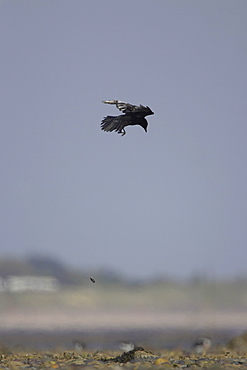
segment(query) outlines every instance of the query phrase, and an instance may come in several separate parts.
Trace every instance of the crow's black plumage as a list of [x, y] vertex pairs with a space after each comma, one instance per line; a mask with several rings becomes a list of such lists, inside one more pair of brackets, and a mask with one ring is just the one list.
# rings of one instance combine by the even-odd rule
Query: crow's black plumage
[[126, 134], [125, 127], [131, 125], [138, 125], [142, 126], [147, 133], [147, 128], [148, 124], [147, 120], [143, 117], [154, 114], [148, 106], [144, 107], [143, 105], [137, 106], [127, 103], [122, 102], [118, 100], [109, 100], [107, 101], [103, 101], [103, 103], [116, 105], [117, 108], [124, 113], [124, 115], [114, 116], [108, 116], [103, 119], [101, 123], [101, 129], [110, 132], [115, 131], [122, 134], [122, 136]]

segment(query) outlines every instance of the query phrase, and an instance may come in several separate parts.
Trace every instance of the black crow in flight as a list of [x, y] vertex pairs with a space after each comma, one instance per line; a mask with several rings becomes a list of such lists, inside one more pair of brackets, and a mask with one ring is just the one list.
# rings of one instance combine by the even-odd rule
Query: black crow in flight
[[142, 106], [144, 105], [137, 106], [117, 100], [106, 100], [108, 101], [103, 101], [103, 103], [116, 105], [117, 108], [125, 114], [117, 116], [108, 116], [103, 119], [101, 123], [101, 129], [110, 132], [115, 131], [122, 134], [123, 137], [126, 134], [125, 127], [131, 125], [138, 125], [142, 126], [147, 133], [147, 128], [148, 124], [147, 120], [143, 117], [154, 114], [151, 109], [147, 106], [148, 107]]

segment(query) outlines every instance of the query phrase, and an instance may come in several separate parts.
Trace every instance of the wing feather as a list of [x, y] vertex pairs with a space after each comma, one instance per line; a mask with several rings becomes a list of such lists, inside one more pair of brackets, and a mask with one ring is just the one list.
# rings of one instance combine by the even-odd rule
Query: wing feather
[[121, 111], [126, 114], [133, 114], [137, 113], [142, 115], [143, 116], [154, 114], [148, 106], [146, 107], [142, 105], [137, 106], [117, 100], [107, 100], [105, 101], [101, 101], [106, 104], [111, 104], [116, 105], [117, 108]]
[[105, 131], [110, 132], [115, 131], [119, 133], [122, 133], [124, 128], [126, 124], [125, 116], [121, 116], [121, 115], [116, 117], [114, 116], [108, 116], [103, 119], [101, 123], [101, 129]]

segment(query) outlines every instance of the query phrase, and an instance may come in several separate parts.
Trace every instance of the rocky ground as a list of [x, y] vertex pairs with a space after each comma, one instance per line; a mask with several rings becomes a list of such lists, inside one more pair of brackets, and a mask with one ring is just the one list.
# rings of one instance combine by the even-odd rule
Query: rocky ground
[[188, 354], [178, 350], [174, 351], [164, 351], [150, 352], [141, 347], [138, 347], [133, 350], [123, 353], [107, 351], [103, 353], [97, 352], [93, 353], [85, 352], [73, 352], [67, 351], [59, 353], [52, 352], [46, 353], [22, 353], [10, 353], [5, 349], [1, 349], [0, 362], [0, 369], [8, 369], [12, 370], [21, 369], [64, 369], [76, 369], [107, 368], [119, 370], [120, 368], [137, 369], [151, 368], [162, 369], [170, 368], [191, 369], [201, 368], [210, 369], [247, 369], [247, 353], [240, 353], [226, 348], [218, 349], [216, 353], [212, 353], [197, 355], [192, 353]]

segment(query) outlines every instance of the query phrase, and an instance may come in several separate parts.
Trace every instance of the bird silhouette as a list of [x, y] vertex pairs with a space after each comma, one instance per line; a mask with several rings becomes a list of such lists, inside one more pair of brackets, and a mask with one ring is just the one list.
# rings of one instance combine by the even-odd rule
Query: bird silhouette
[[105, 100], [107, 101], [102, 101], [103, 103], [116, 105], [119, 110], [125, 114], [117, 116], [108, 116], [103, 119], [101, 123], [101, 129], [105, 131], [110, 132], [114, 131], [122, 134], [123, 137], [126, 134], [125, 127], [131, 125], [140, 125], [147, 133], [147, 128], [148, 124], [147, 120], [143, 117], [154, 114], [151, 109], [147, 106], [146, 107], [142, 105], [137, 106], [117, 100]]

